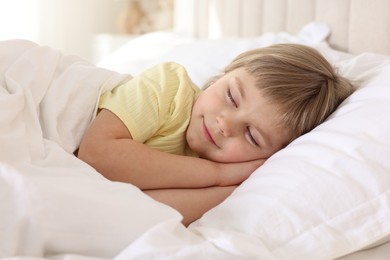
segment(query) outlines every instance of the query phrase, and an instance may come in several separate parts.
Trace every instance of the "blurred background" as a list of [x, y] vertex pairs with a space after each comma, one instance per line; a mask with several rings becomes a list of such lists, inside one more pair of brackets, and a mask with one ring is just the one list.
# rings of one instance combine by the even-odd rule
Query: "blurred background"
[[[31, 40], [42, 45], [47, 45], [59, 49], [68, 54], [75, 54], [95, 63], [102, 59], [120, 46], [141, 35], [157, 31], [168, 31], [185, 36], [199, 38], [211, 38], [253, 36], [257, 36], [264, 31], [259, 19], [258, 13], [251, 10], [261, 10], [263, 1], [259, 0], [125, 0], [0, 0], [0, 40], [15, 39], [15, 38]], [[266, 14], [271, 16], [278, 15], [285, 15], [282, 9], [281, 12]], [[283, 29], [278, 27], [270, 29], [279, 31]]]
[[12, 39], [16, 38], [31, 40], [43, 45], [48, 45], [60, 49], [64, 52], [78, 55], [94, 63], [132, 37], [149, 32], [160, 30], [171, 30], [173, 25], [173, 15], [174, 0], [0, 0], [0, 40]]

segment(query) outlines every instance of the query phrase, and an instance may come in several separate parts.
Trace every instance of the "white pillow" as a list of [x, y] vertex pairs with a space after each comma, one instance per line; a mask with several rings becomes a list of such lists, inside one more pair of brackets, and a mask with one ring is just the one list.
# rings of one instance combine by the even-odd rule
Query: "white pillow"
[[347, 76], [359, 80], [359, 88], [337, 110], [327, 121], [309, 133], [297, 139], [287, 147], [274, 155], [246, 181], [224, 202], [207, 213], [199, 220], [191, 225], [190, 229], [211, 241], [219, 248], [234, 255], [249, 257], [261, 257], [259, 248], [268, 249], [268, 256], [277, 259], [333, 259], [361, 249], [381, 240], [390, 238], [390, 57], [368, 54], [363, 54], [353, 57], [335, 52], [325, 48], [325, 54], [340, 67], [340, 71]]

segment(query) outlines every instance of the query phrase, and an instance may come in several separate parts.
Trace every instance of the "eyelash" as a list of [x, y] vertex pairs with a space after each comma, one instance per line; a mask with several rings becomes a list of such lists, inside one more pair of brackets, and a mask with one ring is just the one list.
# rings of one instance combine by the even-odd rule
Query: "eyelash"
[[246, 130], [249, 137], [251, 141], [254, 145], [259, 146], [259, 145], [254, 138], [249, 128], [248, 126]]
[[237, 108], [238, 107], [237, 104], [232, 95], [230, 89], [227, 90], [227, 95], [230, 102]]

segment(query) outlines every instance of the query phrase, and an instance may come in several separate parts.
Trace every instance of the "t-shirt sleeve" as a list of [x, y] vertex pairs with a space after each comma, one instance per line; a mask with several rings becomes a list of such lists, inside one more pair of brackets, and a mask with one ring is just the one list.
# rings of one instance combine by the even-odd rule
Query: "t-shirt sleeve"
[[99, 103], [99, 108], [107, 109], [114, 113], [126, 126], [131, 134], [133, 139], [143, 143], [153, 136], [157, 132], [161, 125], [165, 122], [171, 108], [172, 102], [175, 98], [180, 80], [180, 71], [184, 70], [180, 65], [173, 63], [164, 63], [151, 68], [122, 85], [117, 87], [111, 91], [104, 93], [101, 97]]

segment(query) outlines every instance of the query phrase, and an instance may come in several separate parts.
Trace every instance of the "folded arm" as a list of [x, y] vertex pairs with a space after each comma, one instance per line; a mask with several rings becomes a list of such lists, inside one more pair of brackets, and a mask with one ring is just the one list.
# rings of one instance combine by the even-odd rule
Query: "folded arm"
[[109, 180], [130, 183], [137, 186], [153, 198], [178, 210], [184, 217], [182, 222], [186, 226], [223, 201], [232, 193], [236, 186], [246, 179], [263, 161], [228, 164], [222, 164], [203, 159], [170, 154], [156, 150], [133, 140], [131, 135], [122, 121], [111, 112], [103, 109], [97, 116], [85, 134], [78, 151], [78, 157], [88, 163]]

